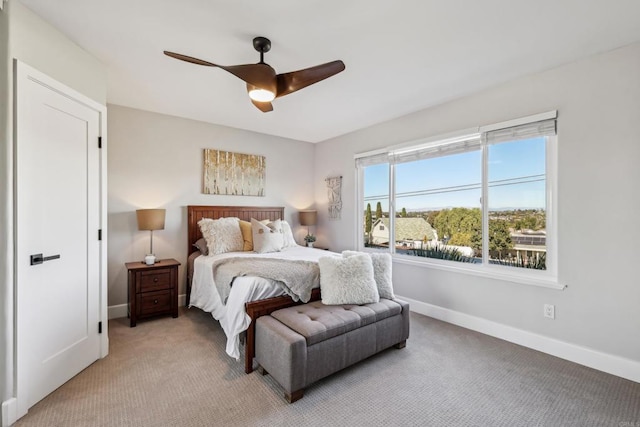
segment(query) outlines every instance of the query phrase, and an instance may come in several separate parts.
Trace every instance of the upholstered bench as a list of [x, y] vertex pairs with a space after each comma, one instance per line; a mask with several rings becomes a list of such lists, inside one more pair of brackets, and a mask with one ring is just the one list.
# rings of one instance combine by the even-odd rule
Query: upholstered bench
[[400, 300], [380, 299], [380, 302], [362, 305], [325, 305], [318, 301], [274, 311], [271, 315], [258, 318], [256, 322], [255, 357], [258, 363], [258, 369], [263, 375], [268, 373], [285, 389], [285, 398], [291, 403], [303, 397], [305, 387], [327, 376], [392, 346], [403, 348], [409, 335], [409, 304]]

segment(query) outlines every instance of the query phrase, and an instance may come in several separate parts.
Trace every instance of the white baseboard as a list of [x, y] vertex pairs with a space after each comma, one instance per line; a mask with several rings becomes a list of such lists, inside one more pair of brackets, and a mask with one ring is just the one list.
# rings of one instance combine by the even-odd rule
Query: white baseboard
[[587, 348], [509, 326], [463, 313], [404, 297], [398, 295], [398, 298], [407, 301], [410, 305], [411, 311], [482, 333], [533, 349], [598, 370], [640, 383], [640, 362]]
[[10, 398], [2, 403], [2, 427], [8, 427], [17, 422], [17, 398]]
[[118, 318], [127, 317], [128, 313], [128, 304], [121, 304], [119, 305], [109, 306], [108, 309], [108, 319], [113, 319]]
[[[118, 305], [108, 306], [108, 319], [122, 318], [128, 316], [128, 304], [122, 304]], [[186, 299], [186, 294], [178, 295], [178, 306], [184, 306]]]

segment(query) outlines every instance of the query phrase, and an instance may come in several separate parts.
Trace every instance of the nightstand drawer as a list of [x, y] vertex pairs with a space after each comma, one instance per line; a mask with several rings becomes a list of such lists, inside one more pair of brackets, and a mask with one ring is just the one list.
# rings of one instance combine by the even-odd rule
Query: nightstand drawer
[[140, 272], [140, 279], [137, 283], [140, 287], [135, 291], [140, 292], [146, 292], [167, 289], [171, 288], [171, 269], [157, 269], [149, 271], [144, 271]]
[[163, 290], [165, 291], [151, 292], [140, 295], [137, 301], [138, 307], [137, 307], [139, 315], [143, 316], [162, 313], [171, 311], [171, 296], [172, 290]]

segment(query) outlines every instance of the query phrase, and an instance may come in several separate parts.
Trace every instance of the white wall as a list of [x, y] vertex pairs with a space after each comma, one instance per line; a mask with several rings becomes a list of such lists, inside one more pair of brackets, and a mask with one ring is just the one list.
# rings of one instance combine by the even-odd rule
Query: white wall
[[9, 270], [11, 266], [11, 255], [12, 247], [8, 235], [11, 223], [10, 214], [10, 191], [11, 179], [9, 174], [10, 154], [8, 148], [10, 144], [9, 117], [10, 96], [9, 91], [10, 87], [9, 80], [9, 11], [7, 6], [0, 13], [0, 172], [0, 207], [0, 343], [0, 365], [0, 402], [3, 402], [11, 396], [11, 388], [12, 366], [9, 362], [12, 350], [12, 316], [13, 310], [12, 291], [9, 285], [11, 276]]
[[[186, 273], [187, 247], [187, 205], [202, 205], [285, 206], [285, 220], [292, 224], [295, 236], [301, 243], [305, 232], [298, 226], [297, 210], [312, 207], [314, 197], [313, 182], [314, 148], [312, 144], [276, 137], [109, 104], [108, 130], [109, 138], [108, 156], [109, 266], [109, 307], [127, 303], [127, 271], [123, 263], [142, 259], [149, 249], [149, 231], [138, 231], [135, 210], [141, 208], [166, 208], [165, 230], [154, 232], [154, 251], [160, 258], [174, 258], [182, 263], [180, 270], [180, 294], [184, 293]], [[266, 156], [266, 197], [206, 195], [202, 193], [202, 174], [203, 152], [205, 148], [217, 149]]]
[[11, 52], [12, 56], [83, 94], [105, 106], [107, 94], [106, 75], [106, 67], [96, 58], [85, 51], [52, 26], [42, 19], [19, 2], [11, 0]]
[[[354, 247], [356, 239], [355, 216], [355, 178], [353, 154], [412, 140], [558, 109], [559, 170], [559, 279], [569, 288], [559, 291], [393, 262], [395, 292], [409, 298], [590, 349], [640, 362], [640, 289], [637, 270], [640, 230], [638, 226], [640, 166], [640, 43], [501, 85], [489, 90], [318, 144], [315, 159], [316, 204], [319, 211], [319, 243], [340, 250]], [[324, 177], [344, 175], [342, 220], [335, 222], [327, 220]], [[544, 302], [556, 305], [556, 319], [552, 321], [542, 316]]]
[[[0, 390], [2, 401], [7, 401], [14, 393], [13, 377], [15, 368], [13, 346], [14, 335], [13, 312], [14, 303], [13, 280], [13, 217], [13, 186], [12, 114], [13, 96], [11, 85], [6, 86], [5, 81], [6, 63], [12, 69], [14, 57], [102, 104], [106, 104], [106, 69], [97, 59], [86, 52], [32, 12], [18, 1], [11, 0], [0, 14], [0, 89], [0, 104], [4, 104], [0, 111], [0, 169], [2, 173], [0, 180], [0, 194], [2, 210], [0, 214], [0, 238], [2, 242], [0, 249], [0, 296], [2, 300], [0, 311], [0, 355], [2, 387]], [[4, 124], [3, 116], [8, 111], [8, 126]]]

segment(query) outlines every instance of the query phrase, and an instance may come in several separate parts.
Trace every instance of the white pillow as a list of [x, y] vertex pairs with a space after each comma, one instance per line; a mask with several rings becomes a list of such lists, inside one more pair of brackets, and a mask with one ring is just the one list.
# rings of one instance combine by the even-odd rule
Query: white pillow
[[298, 245], [293, 236], [292, 229], [289, 223], [285, 221], [282, 221], [282, 225], [284, 233], [284, 243], [283, 247], [285, 248], [298, 246]]
[[379, 301], [379, 296], [373, 273], [372, 259], [366, 254], [359, 254], [348, 257], [320, 257], [319, 262], [321, 295], [323, 304], [329, 305], [352, 304], [360, 305]]
[[374, 273], [374, 277], [380, 298], [391, 299], [396, 299], [393, 291], [392, 276], [392, 259], [390, 254], [386, 253], [368, 253], [352, 251], [343, 251], [342, 253], [343, 257], [350, 257], [359, 254], [366, 254], [371, 257]]
[[206, 240], [210, 255], [222, 254], [227, 252], [242, 251], [244, 243], [241, 232], [238, 218], [230, 217], [213, 220], [205, 217], [198, 222], [203, 236]]
[[282, 250], [284, 243], [284, 233], [281, 220], [276, 220], [265, 225], [258, 221], [252, 218], [251, 221], [254, 251], [258, 253], [277, 252]]

